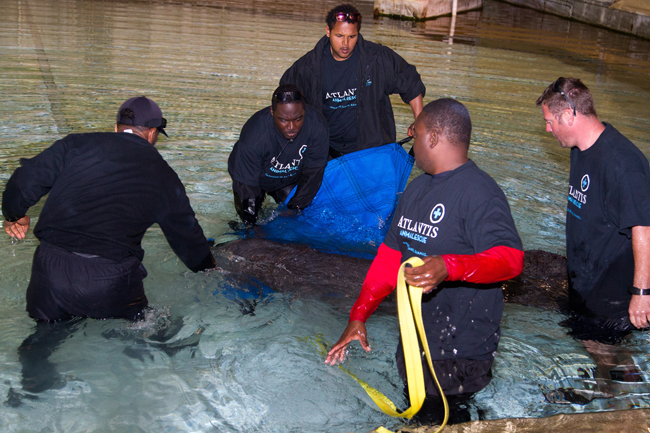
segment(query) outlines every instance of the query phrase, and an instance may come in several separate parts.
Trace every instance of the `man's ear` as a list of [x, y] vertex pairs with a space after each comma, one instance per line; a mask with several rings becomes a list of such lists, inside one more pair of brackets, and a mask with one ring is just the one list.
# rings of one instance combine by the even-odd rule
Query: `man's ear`
[[563, 113], [563, 116], [565, 113], [567, 118], [566, 122], [568, 126], [573, 126], [575, 120], [575, 116], [573, 115], [573, 111], [569, 109], [565, 109]]
[[427, 132], [428, 144], [430, 148], [433, 148], [439, 143], [440, 139], [440, 131], [436, 129], [433, 129]]
[[326, 23], [326, 37], [329, 38], [330, 38], [330, 29], [328, 25]]
[[150, 128], [147, 133], [147, 141], [153, 145], [155, 145], [158, 136], [158, 132], [157, 128]]
[[116, 133], [118, 132], [118, 126], [116, 123], [114, 128]]

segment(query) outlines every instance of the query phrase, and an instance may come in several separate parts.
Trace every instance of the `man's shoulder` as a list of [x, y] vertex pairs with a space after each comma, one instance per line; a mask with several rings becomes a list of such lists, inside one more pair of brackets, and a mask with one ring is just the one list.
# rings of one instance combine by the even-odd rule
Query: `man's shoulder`
[[376, 57], [389, 56], [394, 56], [401, 57], [391, 48], [380, 43], [370, 41], [364, 38], [360, 38], [359, 43], [362, 53], [372, 58]]
[[61, 139], [60, 141], [72, 143], [78, 143], [95, 142], [99, 140], [112, 140], [110, 139], [118, 134], [111, 132], [85, 132], [83, 133], [73, 133], [69, 134]]
[[55, 142], [54, 145], [61, 145], [70, 151], [83, 152], [87, 150], [91, 151], [94, 149], [106, 147], [111, 149], [117, 146], [128, 146], [136, 151], [150, 153], [158, 153], [153, 146], [149, 144], [146, 140], [134, 134], [110, 132], [87, 132], [83, 133], [72, 133]]
[[618, 165], [620, 169], [627, 171], [644, 171], [648, 165], [648, 159], [636, 145], [610, 124], [605, 124], [606, 127], [601, 136], [603, 140], [603, 151], [599, 156], [609, 165]]
[[238, 148], [244, 143], [251, 143], [246, 145], [247, 146], [251, 145], [254, 143], [258, 144], [270, 141], [270, 135], [273, 127], [273, 119], [270, 112], [271, 109], [270, 105], [254, 113], [245, 123], [241, 130], [239, 138], [235, 144], [233, 151]]
[[256, 112], [247, 120], [242, 128], [241, 135], [245, 135], [249, 132], [252, 132], [256, 134], [260, 133], [264, 128], [265, 130], [267, 124], [272, 122], [271, 109], [270, 105]]
[[302, 72], [306, 66], [307, 67], [314, 69], [322, 58], [322, 53], [324, 49], [325, 45], [328, 41], [327, 37], [323, 36], [316, 44], [313, 49], [308, 51], [294, 62], [291, 67], [286, 70], [288, 71], [293, 70], [296, 72]]
[[258, 123], [264, 123], [272, 119], [271, 112], [271, 106], [267, 106], [256, 112], [250, 117], [247, 123], [250, 122], [257, 124]]
[[470, 159], [471, 164], [467, 171], [468, 171], [467, 184], [472, 193], [476, 194], [480, 197], [486, 197], [487, 199], [500, 198], [506, 199], [505, 193], [494, 178], [484, 170], [477, 165]]
[[461, 195], [466, 198], [471, 198], [472, 203], [478, 203], [497, 198], [505, 198], [505, 194], [492, 176], [478, 166], [473, 160], [469, 159], [468, 161], [444, 179], [445, 188], [449, 191], [454, 191], [453, 194]]
[[403, 191], [402, 195], [406, 200], [410, 196], [424, 189], [428, 189], [432, 178], [428, 173], [422, 173], [409, 182]]

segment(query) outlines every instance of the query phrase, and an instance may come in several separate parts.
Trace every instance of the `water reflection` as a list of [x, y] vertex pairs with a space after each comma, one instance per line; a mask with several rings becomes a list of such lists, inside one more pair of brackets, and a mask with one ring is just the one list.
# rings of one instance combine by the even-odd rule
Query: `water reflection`
[[[126, 97], [145, 94], [159, 102], [169, 122], [170, 139], [159, 141], [159, 150], [185, 183], [193, 205], [207, 234], [221, 240], [229, 239], [227, 221], [235, 219], [226, 160], [244, 122], [266, 104], [283, 71], [312, 47], [324, 32], [323, 16], [337, 1], [213, 0], [137, 1], [21, 0], [5, 2], [0, 26], [0, 162], [0, 180], [5, 182], [22, 157], [33, 155], [67, 133], [112, 129], [114, 112]], [[350, 431], [350, 424], [368, 430], [389, 421], [369, 406], [353, 383], [320, 365], [321, 360], [294, 337], [324, 334], [328, 342], [336, 339], [350, 306], [341, 300], [339, 307], [280, 296], [251, 316], [242, 317], [239, 305], [220, 296], [220, 277], [186, 276], [157, 228], [145, 237], [148, 294], [152, 303], [185, 320], [179, 338], [186, 338], [201, 327], [198, 356], [153, 351], [144, 361], [121, 355], [134, 347], [118, 338], [107, 340], [105, 336], [126, 326], [112, 321], [87, 323], [51, 357], [63, 375], [72, 372], [86, 382], [38, 402], [39, 416], [27, 423], [21, 410], [0, 409], [2, 424], [35, 431], [57, 424], [71, 431], [77, 418], [87, 430], [134, 426], [188, 430], [283, 431]], [[471, 157], [498, 181], [508, 197], [525, 247], [563, 253], [568, 155], [544, 129], [542, 115], [533, 103], [545, 87], [559, 76], [578, 76], [591, 87], [601, 118], [613, 124], [650, 156], [650, 42], [492, 0], [486, 0], [484, 10], [458, 15], [452, 35], [450, 17], [418, 23], [385, 19], [371, 20], [373, 1], [354, 2], [364, 15], [362, 32], [367, 39], [390, 46], [419, 69], [427, 88], [426, 101], [447, 96], [458, 98], [469, 108], [474, 124]], [[627, 407], [629, 399], [592, 403], [583, 409], [545, 405], [538, 385], [554, 387], [579, 383], [578, 368], [591, 366], [584, 350], [557, 326], [562, 315], [507, 306], [499, 355], [495, 362], [495, 381], [479, 400], [488, 417], [543, 416], [555, 411], [596, 410]], [[0, 362], [1, 394], [22, 381], [16, 350], [34, 328], [24, 311], [24, 295], [35, 242], [32, 233], [27, 241], [13, 245], [4, 237], [0, 254]], [[353, 352], [352, 368], [361, 369], [360, 376], [376, 385], [378, 370], [387, 376], [381, 392], [394, 396], [401, 385], [393, 362], [396, 322], [391, 309], [379, 311], [373, 325], [382, 331], [368, 360]], [[625, 343], [640, 367], [645, 365], [648, 343], [642, 334]], [[404, 134], [413, 119], [409, 106], [394, 98], [397, 130]], [[637, 405], [647, 407], [649, 401], [641, 396]], [[156, 419], [141, 419], [144, 412]]]

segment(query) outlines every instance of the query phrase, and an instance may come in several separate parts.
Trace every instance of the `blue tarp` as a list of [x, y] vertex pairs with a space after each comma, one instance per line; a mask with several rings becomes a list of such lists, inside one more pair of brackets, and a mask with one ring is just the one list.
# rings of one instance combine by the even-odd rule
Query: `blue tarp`
[[[399, 196], [406, 186], [413, 164], [413, 159], [399, 144], [393, 143], [384, 146], [358, 151], [330, 161], [326, 168], [321, 187], [310, 206], [311, 209], [325, 208], [336, 214], [346, 217], [354, 217], [359, 223], [372, 228], [380, 228], [385, 226], [397, 203]], [[285, 204], [289, 201], [296, 188], [286, 200]]]
[[[399, 198], [407, 183], [413, 164], [413, 159], [399, 144], [393, 143], [387, 145], [355, 152], [330, 161], [327, 165], [321, 187], [310, 206], [298, 215], [284, 216], [282, 205], [267, 219], [260, 221], [260, 227], [248, 236], [261, 236], [278, 242], [306, 244], [323, 251], [366, 257], [373, 257], [378, 247], [383, 240]], [[284, 203], [288, 203], [295, 189]]]

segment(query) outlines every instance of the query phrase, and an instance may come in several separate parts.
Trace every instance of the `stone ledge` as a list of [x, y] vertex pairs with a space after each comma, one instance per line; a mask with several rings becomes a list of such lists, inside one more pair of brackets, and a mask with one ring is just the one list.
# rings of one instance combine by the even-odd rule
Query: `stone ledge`
[[609, 29], [650, 39], [650, 15], [647, 15], [647, 7], [638, 0], [509, 0], [502, 0], [506, 2], [553, 14]]
[[[387, 16], [401, 19], [414, 20], [419, 21], [452, 14], [452, 0], [374, 0], [374, 16]], [[483, 4], [483, 0], [457, 0], [457, 12], [459, 13], [481, 8]]]

